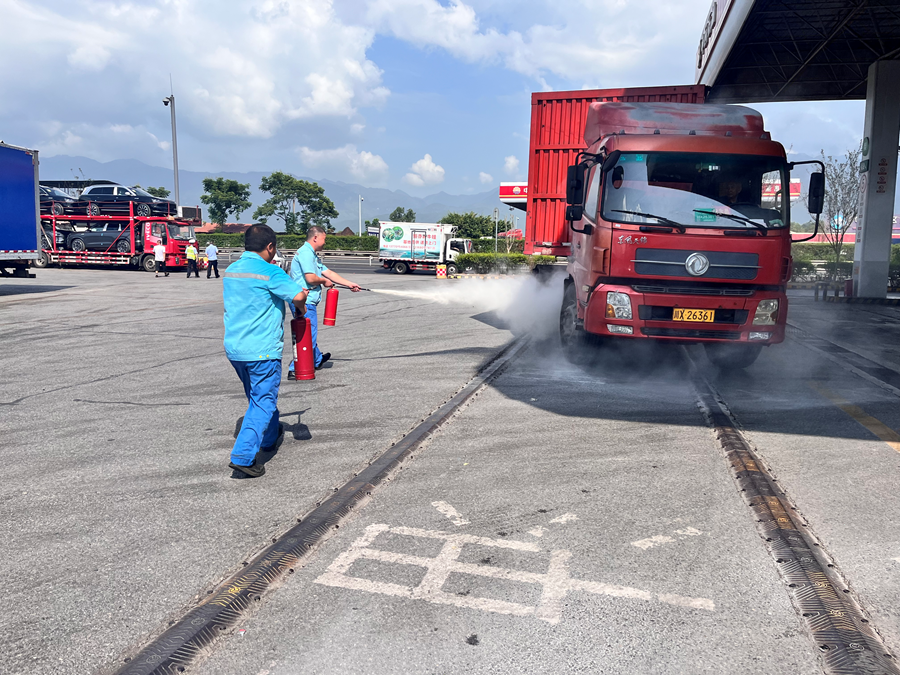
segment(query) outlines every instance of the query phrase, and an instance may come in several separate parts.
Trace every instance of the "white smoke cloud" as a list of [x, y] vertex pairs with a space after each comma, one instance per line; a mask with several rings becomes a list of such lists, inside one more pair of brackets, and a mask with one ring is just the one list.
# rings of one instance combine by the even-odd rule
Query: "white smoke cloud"
[[432, 156], [426, 153], [423, 158], [415, 162], [411, 167], [410, 173], [405, 174], [402, 180], [410, 185], [417, 187], [440, 184], [444, 180], [445, 172], [444, 168], [434, 162]]

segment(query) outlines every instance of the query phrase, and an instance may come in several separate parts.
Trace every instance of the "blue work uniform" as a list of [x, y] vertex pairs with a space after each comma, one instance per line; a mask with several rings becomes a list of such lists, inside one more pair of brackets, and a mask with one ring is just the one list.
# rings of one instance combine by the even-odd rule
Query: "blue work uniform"
[[[315, 366], [318, 367], [322, 361], [322, 353], [317, 344], [317, 306], [321, 299], [322, 289], [320, 285], [311, 286], [305, 279], [305, 274], [315, 274], [321, 278], [327, 268], [309, 242], [306, 242], [296, 253], [291, 263], [290, 270], [290, 277], [308, 291], [306, 305], [307, 309], [306, 316], [310, 320], [311, 338], [314, 352]], [[294, 372], [294, 364], [293, 359], [289, 366], [289, 371]]]
[[257, 253], [245, 251], [240, 258], [229, 266], [223, 275], [224, 326], [225, 330], [224, 346], [227, 356], [242, 382], [249, 404], [231, 454], [231, 461], [236, 465], [251, 466], [260, 448], [275, 445], [280, 430], [277, 400], [281, 377], [281, 361], [284, 343], [283, 327], [285, 315], [284, 303], [292, 301], [303, 289], [278, 266], [268, 263]]

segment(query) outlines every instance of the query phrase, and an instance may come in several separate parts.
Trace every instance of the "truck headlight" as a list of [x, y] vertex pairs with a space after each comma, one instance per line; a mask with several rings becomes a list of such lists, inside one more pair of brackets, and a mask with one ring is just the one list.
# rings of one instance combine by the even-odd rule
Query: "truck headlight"
[[632, 320], [632, 311], [630, 297], [625, 293], [613, 291], [607, 292], [606, 318], [625, 319]]
[[779, 303], [778, 299], [764, 299], [759, 302], [754, 316], [753, 325], [774, 325], [776, 322], [776, 316], [778, 311]]

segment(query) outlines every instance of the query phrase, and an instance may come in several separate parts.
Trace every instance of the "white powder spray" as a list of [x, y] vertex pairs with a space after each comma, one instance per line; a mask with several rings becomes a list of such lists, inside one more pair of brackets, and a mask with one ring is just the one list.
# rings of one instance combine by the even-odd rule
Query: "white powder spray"
[[529, 334], [539, 340], [551, 338], [558, 330], [558, 320], [562, 296], [562, 277], [556, 274], [541, 281], [533, 274], [496, 279], [449, 281], [442, 287], [429, 290], [405, 291], [381, 289], [369, 289], [374, 292], [449, 305], [468, 306], [479, 312], [494, 312], [510, 329], [515, 335]]

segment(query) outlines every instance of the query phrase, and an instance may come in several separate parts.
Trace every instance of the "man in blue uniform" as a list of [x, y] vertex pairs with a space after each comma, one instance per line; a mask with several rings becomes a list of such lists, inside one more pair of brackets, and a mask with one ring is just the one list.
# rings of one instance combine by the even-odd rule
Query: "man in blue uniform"
[[223, 274], [223, 288], [225, 337], [224, 344], [227, 356], [242, 382], [249, 404], [231, 454], [230, 467], [242, 478], [263, 476], [265, 467], [255, 461], [259, 451], [273, 451], [283, 436], [277, 405], [278, 392], [281, 380], [281, 361], [284, 341], [283, 328], [285, 315], [284, 302], [292, 303], [301, 317], [305, 311], [307, 292], [279, 267], [271, 263], [276, 253], [276, 239], [274, 231], [266, 225], [252, 225], [245, 233], [245, 251], [239, 260], [231, 264]]
[[[322, 287], [329, 288], [336, 283], [349, 287], [354, 293], [360, 290], [360, 285], [348, 280], [325, 266], [318, 255], [325, 245], [326, 235], [324, 228], [317, 226], [309, 226], [307, 233], [307, 241], [296, 253], [291, 264], [291, 278], [308, 291], [306, 316], [310, 319], [311, 335], [316, 369], [321, 368], [331, 357], [330, 353], [322, 353], [317, 344], [317, 306], [322, 296]], [[289, 366], [288, 379], [295, 379], [294, 363], [292, 360]]]

